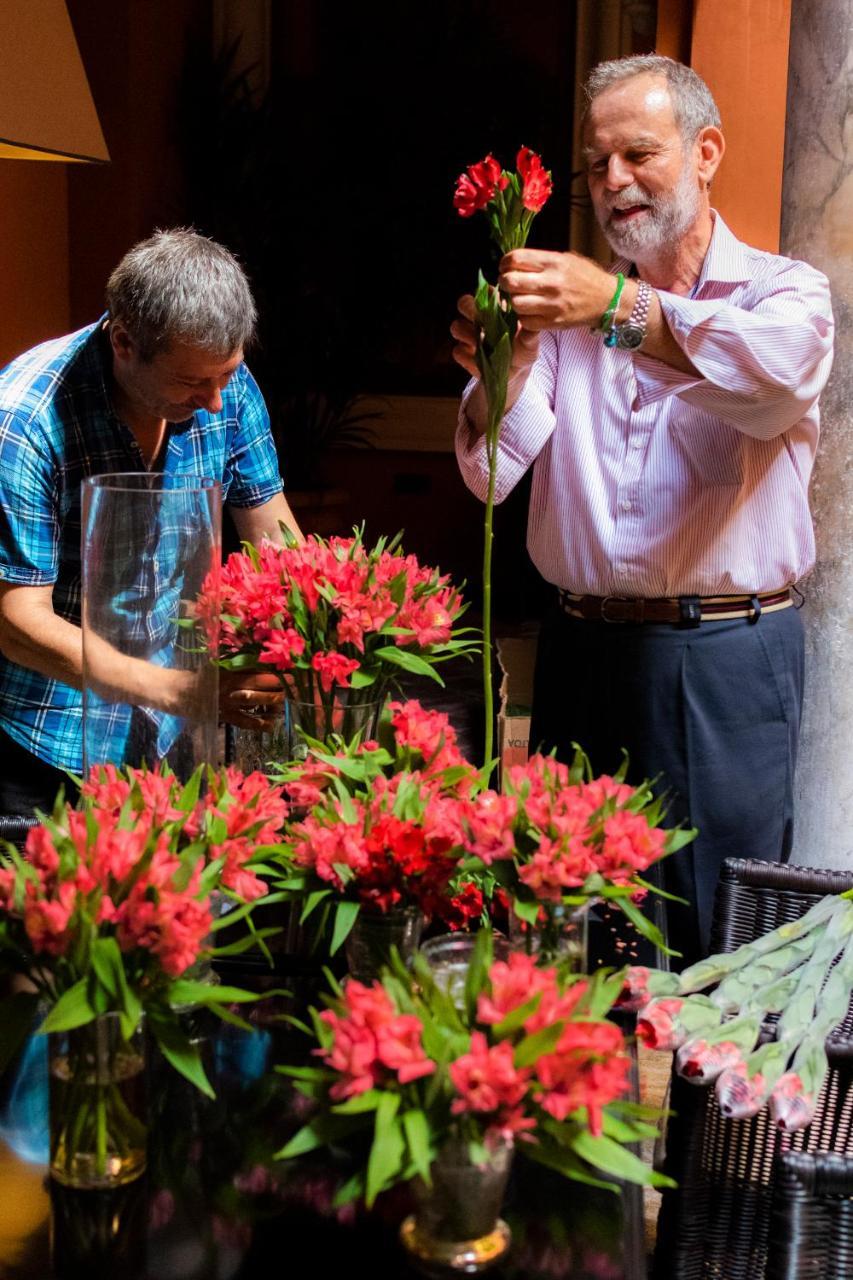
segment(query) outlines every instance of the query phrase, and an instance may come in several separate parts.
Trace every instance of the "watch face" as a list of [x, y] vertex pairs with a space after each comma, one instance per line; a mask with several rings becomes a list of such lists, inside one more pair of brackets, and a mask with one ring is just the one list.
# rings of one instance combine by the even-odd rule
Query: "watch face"
[[642, 343], [646, 333], [645, 328], [635, 324], [625, 323], [619, 328], [618, 346], [624, 349], [634, 350], [638, 348]]

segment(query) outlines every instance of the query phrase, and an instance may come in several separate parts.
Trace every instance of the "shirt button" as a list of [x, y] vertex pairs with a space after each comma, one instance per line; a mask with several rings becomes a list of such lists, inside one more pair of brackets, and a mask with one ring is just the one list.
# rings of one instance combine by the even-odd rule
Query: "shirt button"
[[621, 562], [616, 565], [616, 569], [618, 573], [623, 574], [628, 572], [628, 568], [627, 564]]
[[643, 441], [640, 439], [635, 439], [631, 441], [631, 448], [635, 450], [640, 450], [643, 446]]
[[622, 500], [619, 505], [621, 510], [624, 512], [630, 512], [632, 508], [632, 503], [628, 500]]

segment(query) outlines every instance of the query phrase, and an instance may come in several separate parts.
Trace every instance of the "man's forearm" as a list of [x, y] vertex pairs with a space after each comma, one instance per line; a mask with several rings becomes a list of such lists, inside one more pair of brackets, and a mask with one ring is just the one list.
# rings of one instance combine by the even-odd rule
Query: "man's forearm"
[[[94, 634], [87, 636], [85, 663], [82, 629], [55, 614], [46, 593], [40, 589], [5, 587], [0, 598], [0, 651], [11, 661], [79, 690], [83, 688], [84, 674], [88, 684], [105, 700], [150, 706], [175, 714], [186, 714], [197, 683], [193, 673], [159, 667], [142, 659], [128, 657]], [[33, 601], [26, 596], [36, 590], [40, 597]]]

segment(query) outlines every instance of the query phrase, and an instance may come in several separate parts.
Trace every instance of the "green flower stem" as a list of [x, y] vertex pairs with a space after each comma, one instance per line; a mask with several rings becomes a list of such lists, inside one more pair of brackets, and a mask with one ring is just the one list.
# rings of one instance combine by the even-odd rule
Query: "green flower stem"
[[104, 1085], [97, 1085], [96, 1100], [96, 1173], [102, 1177], [106, 1170], [107, 1146], [106, 1103]]
[[491, 600], [494, 496], [496, 480], [498, 423], [494, 424], [490, 418], [486, 439], [491, 443], [488, 454], [489, 476], [484, 526], [483, 573], [483, 672], [485, 719], [484, 774], [487, 782], [491, 773], [494, 748], [494, 717], [492, 663], [492, 605]]

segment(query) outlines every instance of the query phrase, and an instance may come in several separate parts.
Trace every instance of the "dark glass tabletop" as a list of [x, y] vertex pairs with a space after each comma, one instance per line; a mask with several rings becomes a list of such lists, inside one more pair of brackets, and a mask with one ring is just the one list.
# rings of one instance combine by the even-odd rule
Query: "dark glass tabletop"
[[[309, 1104], [272, 1066], [304, 1056], [306, 1038], [274, 1021], [258, 1006], [253, 1017], [265, 1017], [251, 1034], [217, 1021], [205, 1037], [205, 1060], [217, 1097], [210, 1101], [162, 1063], [152, 1062], [148, 1074], [149, 1122], [148, 1169], [141, 1179], [113, 1192], [69, 1190], [47, 1179], [47, 1064], [45, 1040], [35, 1037], [3, 1080], [0, 1107], [0, 1278], [11, 1280], [250, 1280], [269, 1275], [318, 1278], [367, 1274], [373, 1280], [407, 1280], [415, 1275], [396, 1237], [400, 1223], [412, 1207], [410, 1189], [401, 1186], [380, 1197], [373, 1209], [334, 1206], [335, 1191], [347, 1180], [360, 1157], [358, 1150], [339, 1148], [281, 1163], [273, 1155], [304, 1121]], [[645, 1280], [641, 1190], [627, 1186], [621, 1196], [565, 1180], [516, 1154], [503, 1215], [512, 1228], [513, 1245], [507, 1260], [487, 1274], [498, 1280]]]

